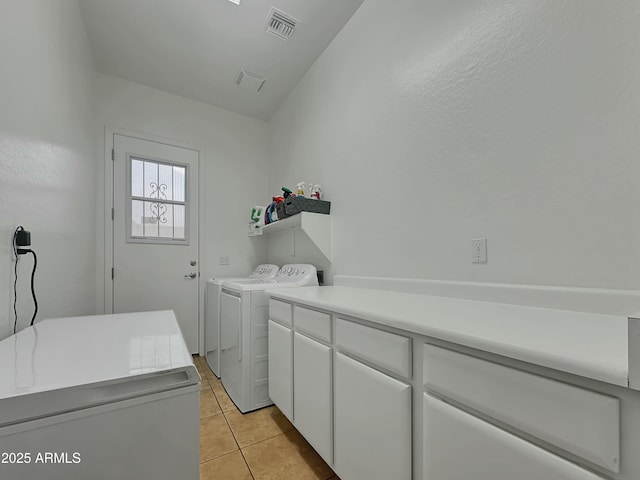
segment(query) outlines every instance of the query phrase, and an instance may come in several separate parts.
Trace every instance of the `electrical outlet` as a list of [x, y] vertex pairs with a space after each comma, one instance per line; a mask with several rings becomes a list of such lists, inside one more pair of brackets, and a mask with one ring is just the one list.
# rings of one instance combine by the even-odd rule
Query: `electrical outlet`
[[219, 264], [222, 265], [230, 265], [230, 257], [228, 256], [220, 256], [219, 259]]
[[483, 237], [483, 238], [472, 239], [472, 263], [487, 263], [487, 239]]

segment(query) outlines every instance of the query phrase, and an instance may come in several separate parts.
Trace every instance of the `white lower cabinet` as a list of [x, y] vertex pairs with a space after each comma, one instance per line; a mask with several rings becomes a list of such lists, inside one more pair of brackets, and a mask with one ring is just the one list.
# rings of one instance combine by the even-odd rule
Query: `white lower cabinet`
[[332, 464], [333, 460], [332, 395], [332, 349], [295, 331], [294, 336], [294, 384], [293, 396], [295, 409], [294, 414], [294, 425], [327, 463]]
[[268, 324], [269, 373], [269, 397], [274, 403], [290, 421], [293, 421], [293, 356], [292, 350], [293, 346], [293, 333], [291, 329], [277, 323], [269, 319]]
[[412, 466], [411, 455], [412, 449], [411, 426], [411, 386], [337, 352], [334, 372], [335, 378], [334, 407], [335, 425], [334, 468], [340, 477], [346, 480], [386, 480], [390, 479], [403, 480], [411, 480]]
[[[454, 345], [438, 346], [432, 339], [395, 329], [381, 327], [365, 318], [344, 318], [341, 313], [317, 310], [311, 306], [272, 300], [274, 314], [269, 321], [269, 394], [273, 401], [342, 480], [601, 480], [606, 479], [639, 480], [640, 458], [625, 439], [636, 445], [640, 413], [637, 392], [626, 393], [626, 408], [619, 391], [612, 388], [592, 388], [573, 379], [549, 378], [507, 360], [492, 357], [482, 358]], [[412, 390], [418, 398], [412, 403]]]
[[423, 403], [423, 451], [424, 469], [423, 480], [572, 480], [599, 480], [603, 478], [478, 418], [425, 393]]

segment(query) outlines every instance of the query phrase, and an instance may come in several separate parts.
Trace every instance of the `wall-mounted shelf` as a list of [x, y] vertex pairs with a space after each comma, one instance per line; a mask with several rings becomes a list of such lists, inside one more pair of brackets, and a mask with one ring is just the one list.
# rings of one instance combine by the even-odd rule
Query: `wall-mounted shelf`
[[249, 236], [265, 236], [292, 229], [298, 229], [305, 233], [327, 259], [332, 262], [332, 247], [331, 249], [332, 224], [330, 215], [307, 212], [303, 212], [264, 226], [261, 230], [261, 233], [249, 232]]

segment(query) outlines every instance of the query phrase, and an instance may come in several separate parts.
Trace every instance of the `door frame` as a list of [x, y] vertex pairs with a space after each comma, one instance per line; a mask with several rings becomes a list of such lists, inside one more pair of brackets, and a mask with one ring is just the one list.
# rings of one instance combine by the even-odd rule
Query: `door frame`
[[113, 222], [112, 216], [113, 200], [113, 175], [114, 165], [112, 157], [115, 135], [120, 135], [138, 139], [196, 151], [198, 155], [198, 164], [195, 173], [198, 177], [199, 192], [198, 197], [198, 224], [198, 250], [197, 257], [199, 274], [197, 279], [198, 285], [198, 352], [202, 357], [205, 353], [204, 348], [204, 302], [206, 281], [202, 277], [203, 265], [206, 261], [205, 236], [205, 209], [205, 177], [204, 173], [205, 149], [200, 145], [125, 128], [106, 125], [104, 129], [104, 169], [103, 174], [104, 202], [97, 202], [102, 205], [103, 227], [103, 257], [98, 269], [102, 274], [98, 279], [99, 283], [98, 290], [99, 295], [98, 306], [102, 303], [102, 311], [106, 314], [113, 313], [113, 281], [111, 274], [114, 258]]

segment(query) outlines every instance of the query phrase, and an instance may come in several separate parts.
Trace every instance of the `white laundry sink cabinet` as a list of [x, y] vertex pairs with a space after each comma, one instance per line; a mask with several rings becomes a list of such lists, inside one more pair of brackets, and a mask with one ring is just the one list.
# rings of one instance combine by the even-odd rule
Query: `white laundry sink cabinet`
[[[635, 320], [611, 316], [342, 287], [306, 287], [290, 291], [275, 291], [269, 294], [269, 396], [341, 479], [473, 480], [594, 480], [598, 479], [637, 480], [640, 476], [640, 392], [624, 384], [640, 365], [630, 368], [626, 333]], [[474, 312], [475, 317], [462, 322], [461, 312]], [[491, 333], [496, 325], [511, 331]], [[533, 333], [544, 326], [551, 331]], [[568, 345], [579, 341], [586, 345]]]

